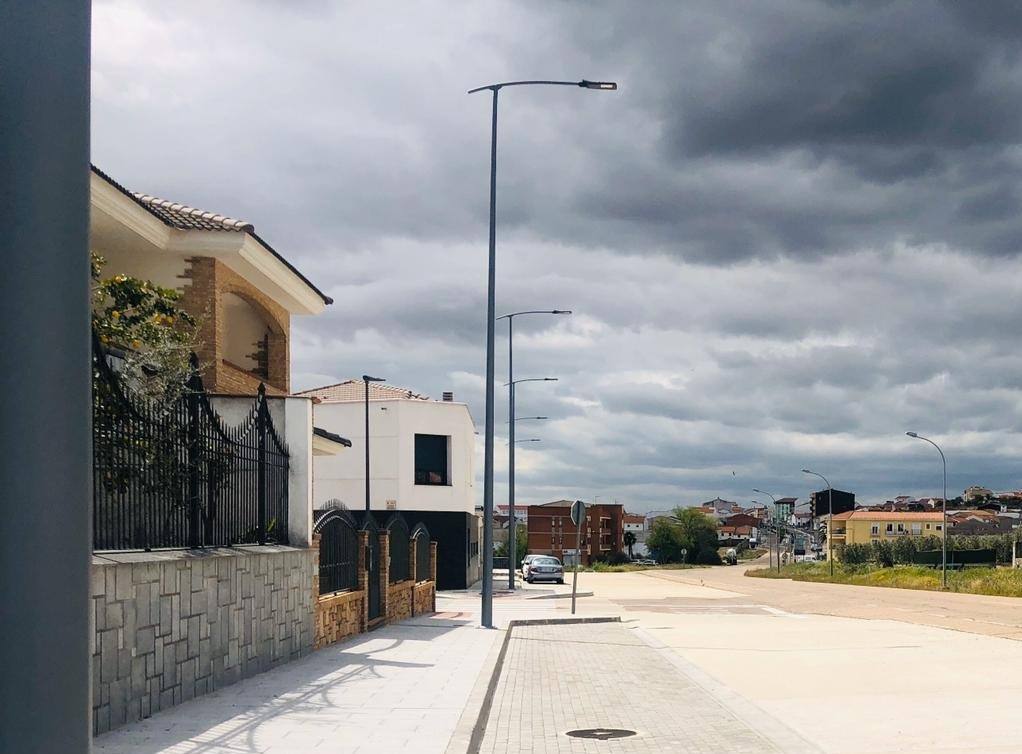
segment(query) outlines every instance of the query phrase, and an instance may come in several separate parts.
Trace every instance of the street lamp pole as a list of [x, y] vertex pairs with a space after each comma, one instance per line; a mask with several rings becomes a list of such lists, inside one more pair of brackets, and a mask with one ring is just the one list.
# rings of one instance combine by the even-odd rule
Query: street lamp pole
[[935, 442], [912, 431], [910, 431], [905, 434], [910, 437], [924, 441], [930, 444], [937, 449], [942, 461], [943, 473], [942, 521], [942, 588], [947, 590], [947, 538], [948, 534], [947, 525], [947, 510], [946, 506], [947, 498], [947, 478], [946, 459], [942, 450]]
[[364, 385], [365, 425], [365, 510], [368, 517], [371, 509], [370, 494], [370, 439], [369, 386], [371, 382], [383, 382], [384, 379], [363, 374], [362, 378]]
[[803, 473], [816, 476], [820, 478], [827, 484], [828, 492], [828, 524], [827, 528], [828, 550], [828, 558], [830, 574], [832, 579], [834, 574], [833, 549], [832, 545], [833, 541], [832, 508], [832, 487], [828, 480], [822, 474], [806, 469], [802, 469]]
[[[775, 537], [777, 561], [777, 571], [780, 572], [780, 538], [779, 525], [775, 523]], [[775, 506], [775, 514], [777, 510], [776, 508], [777, 500], [773, 494], [754, 488], [753, 491], [757, 493], [766, 495], [770, 497]], [[793, 538], [792, 561], [794, 563], [794, 540]]]
[[516, 548], [515, 485], [515, 431], [516, 427], [515, 404], [515, 383], [513, 373], [513, 319], [517, 316], [536, 314], [563, 315], [573, 313], [569, 310], [526, 310], [503, 315], [497, 319], [508, 319], [508, 376], [509, 398], [509, 484], [508, 495], [509, 517], [509, 541], [508, 545], [509, 563], [509, 570], [508, 581], [510, 590], [515, 590]]
[[493, 560], [493, 465], [494, 443], [495, 304], [496, 174], [498, 94], [500, 89], [509, 86], [538, 85], [552, 85], [575, 86], [588, 89], [615, 90], [618, 86], [612, 82], [593, 82], [586, 80], [575, 82], [535, 80], [497, 83], [476, 88], [467, 93], [473, 93], [488, 90], [492, 92], [492, 108], [489, 229], [487, 327], [485, 435], [484, 449], [483, 544], [483, 562], [481, 608], [481, 625], [487, 628], [493, 628], [492, 612], [493, 584], [492, 564]]

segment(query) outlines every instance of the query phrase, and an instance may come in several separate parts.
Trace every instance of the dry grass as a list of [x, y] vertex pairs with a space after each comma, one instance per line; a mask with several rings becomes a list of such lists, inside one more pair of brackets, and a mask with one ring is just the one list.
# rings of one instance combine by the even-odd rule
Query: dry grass
[[[843, 566], [836, 563], [833, 579], [826, 563], [784, 565], [779, 571], [765, 568], [748, 571], [745, 575], [764, 578], [786, 578], [798, 581], [823, 582], [908, 589], [941, 591], [941, 570], [910, 566], [898, 566], [887, 568], [868, 566]], [[960, 571], [948, 571], [948, 591], [995, 596], [1022, 597], [1022, 571], [1008, 568], [976, 568]]]

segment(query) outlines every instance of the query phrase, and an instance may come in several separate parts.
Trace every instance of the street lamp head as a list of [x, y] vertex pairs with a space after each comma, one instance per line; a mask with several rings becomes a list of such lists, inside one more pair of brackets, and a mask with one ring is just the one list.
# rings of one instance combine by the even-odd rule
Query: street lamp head
[[811, 470], [804, 468], [800, 470], [803, 472], [801, 473], [810, 474], [815, 474]]
[[906, 431], [906, 435], [913, 438], [917, 438], [919, 437], [917, 433], [912, 431], [908, 431], [907, 433]]
[[543, 381], [558, 381], [558, 378], [548, 377], [544, 378], [543, 377]]
[[578, 82], [578, 86], [582, 88], [613, 91], [617, 89], [617, 83], [615, 82], [581, 80], [583, 81]]
[[381, 378], [367, 375], [363, 375], [361, 379], [365, 382], [384, 382], [386, 378]]
[[559, 315], [568, 315], [572, 314], [572, 310], [551, 310], [550, 314]]

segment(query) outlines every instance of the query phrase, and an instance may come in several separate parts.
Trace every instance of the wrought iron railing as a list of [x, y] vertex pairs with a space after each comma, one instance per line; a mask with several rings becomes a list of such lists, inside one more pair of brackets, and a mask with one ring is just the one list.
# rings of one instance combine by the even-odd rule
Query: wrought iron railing
[[133, 393], [112, 368], [99, 342], [93, 339], [93, 546], [95, 550], [149, 550], [159, 548], [187, 548], [287, 542], [289, 453], [273, 426], [263, 384], [245, 421], [228, 428], [210, 404], [193, 357], [193, 371], [182, 395], [162, 406]]
[[424, 525], [420, 523], [412, 530], [411, 538], [414, 543], [415, 571], [415, 578], [417, 582], [427, 581], [431, 579], [430, 568], [430, 536], [428, 531]]
[[389, 520], [386, 527], [389, 533], [389, 583], [393, 584], [410, 578], [409, 533], [407, 522], [400, 514], [395, 514]]
[[314, 531], [320, 535], [319, 550], [319, 593], [323, 595], [339, 591], [356, 589], [358, 585], [358, 545], [357, 524], [348, 511], [335, 509], [327, 512], [317, 520]]

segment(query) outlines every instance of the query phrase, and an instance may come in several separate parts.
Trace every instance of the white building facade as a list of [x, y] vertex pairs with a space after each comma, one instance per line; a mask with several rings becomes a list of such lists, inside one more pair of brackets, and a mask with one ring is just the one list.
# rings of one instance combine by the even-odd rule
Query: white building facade
[[[474, 463], [474, 425], [466, 404], [451, 400], [435, 401], [398, 388], [371, 383], [369, 404], [370, 492], [372, 510], [433, 511], [475, 514]], [[329, 501], [338, 501], [351, 510], [365, 510], [365, 407], [362, 381], [352, 381], [306, 391], [299, 394], [318, 398], [314, 411], [316, 426], [350, 439], [352, 447], [344, 453], [331, 457], [316, 458], [314, 490], [315, 507], [321, 508]]]

